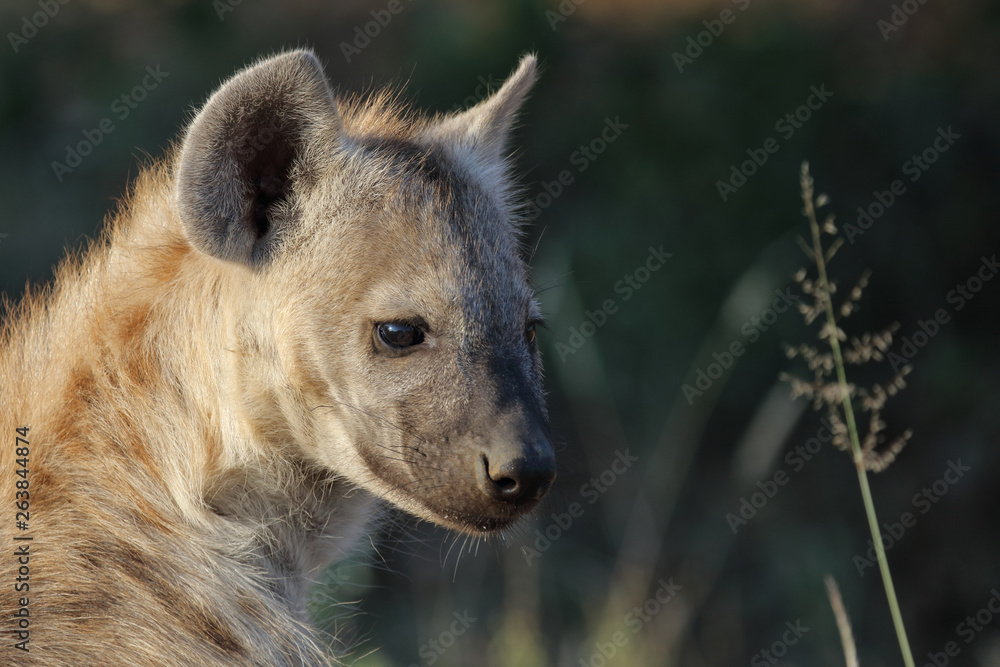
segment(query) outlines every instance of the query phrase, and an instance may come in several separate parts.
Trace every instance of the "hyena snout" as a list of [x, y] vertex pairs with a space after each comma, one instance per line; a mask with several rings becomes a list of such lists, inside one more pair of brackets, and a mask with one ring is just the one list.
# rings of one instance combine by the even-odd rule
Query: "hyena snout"
[[478, 488], [490, 498], [518, 506], [533, 503], [544, 496], [556, 476], [554, 452], [541, 427], [533, 426], [521, 437], [506, 437], [501, 433], [483, 448], [476, 472]]

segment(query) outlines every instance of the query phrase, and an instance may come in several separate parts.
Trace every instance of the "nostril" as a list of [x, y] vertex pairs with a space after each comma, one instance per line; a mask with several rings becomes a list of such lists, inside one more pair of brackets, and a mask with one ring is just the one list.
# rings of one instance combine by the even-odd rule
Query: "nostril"
[[487, 495], [498, 500], [518, 504], [524, 501], [533, 501], [539, 499], [545, 494], [554, 478], [554, 471], [545, 466], [533, 466], [523, 457], [504, 462], [498, 465], [494, 462], [492, 466], [488, 457], [484, 454], [481, 458], [481, 464], [477, 473], [477, 480], [482, 491]]
[[480, 488], [488, 495], [500, 500], [516, 500], [520, 493], [520, 484], [516, 478], [502, 472], [491, 472], [490, 461], [484, 454], [481, 458], [481, 465], [477, 476]]
[[515, 480], [508, 477], [502, 477], [496, 480], [492, 480], [502, 493], [508, 493], [514, 490], [517, 486], [518, 482]]

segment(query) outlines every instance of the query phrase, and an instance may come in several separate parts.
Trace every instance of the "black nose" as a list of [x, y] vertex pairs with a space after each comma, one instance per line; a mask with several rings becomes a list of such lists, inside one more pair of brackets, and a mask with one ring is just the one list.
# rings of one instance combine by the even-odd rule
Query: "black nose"
[[477, 473], [478, 484], [483, 493], [493, 498], [516, 505], [528, 503], [540, 499], [547, 491], [556, 475], [554, 454], [548, 440], [538, 434], [531, 442], [513, 446], [506, 443], [497, 446], [489, 447], [489, 451], [483, 452]]

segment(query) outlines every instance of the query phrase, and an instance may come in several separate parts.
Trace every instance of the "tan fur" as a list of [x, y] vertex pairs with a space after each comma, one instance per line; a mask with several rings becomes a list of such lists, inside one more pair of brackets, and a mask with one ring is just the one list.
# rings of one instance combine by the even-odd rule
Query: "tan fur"
[[[194, 211], [203, 211], [185, 193], [204, 182], [208, 168], [185, 177], [201, 139], [194, 129], [169, 156], [145, 169], [98, 242], [61, 263], [51, 287], [32, 290], [8, 315], [0, 344], [0, 497], [5, 507], [0, 564], [0, 663], [14, 665], [327, 665], [327, 650], [308, 627], [304, 594], [320, 568], [348, 553], [366, 532], [381, 500], [452, 528], [478, 533], [504, 528], [538, 499], [499, 502], [482, 491], [482, 474], [499, 479], [491, 461], [514, 446], [547, 452], [537, 353], [523, 342], [524, 328], [538, 317], [519, 256], [501, 148], [511, 120], [533, 76], [525, 64], [506, 91], [455, 118], [412, 119], [387, 98], [330, 102], [329, 119], [311, 55], [296, 52], [262, 63], [243, 77], [291, 67], [311, 89], [293, 88], [279, 119], [307, 139], [289, 144], [294, 155], [281, 198], [267, 208], [268, 231], [249, 248], [237, 235], [223, 242]], [[422, 348], [400, 358], [373, 352], [372, 324], [413, 316], [428, 320], [430, 331]], [[15, 427], [30, 426], [30, 531], [14, 528]], [[233, 91], [253, 97], [280, 94], [236, 81], [215, 95], [193, 127], [216, 133], [211, 108], [231, 103]], [[30, 601], [30, 651], [13, 649], [20, 596]], [[30, 592], [14, 593], [17, 545], [30, 545]], [[228, 210], [242, 216], [244, 190], [236, 186]]]

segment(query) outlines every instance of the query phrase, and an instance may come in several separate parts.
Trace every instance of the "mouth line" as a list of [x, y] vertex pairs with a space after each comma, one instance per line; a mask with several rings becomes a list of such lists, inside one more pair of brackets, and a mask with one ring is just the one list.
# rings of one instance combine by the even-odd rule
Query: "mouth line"
[[538, 501], [532, 501], [516, 507], [510, 512], [503, 515], [475, 514], [445, 510], [424, 506], [429, 515], [428, 519], [437, 524], [456, 531], [473, 534], [496, 534], [515, 524], [530, 512]]

